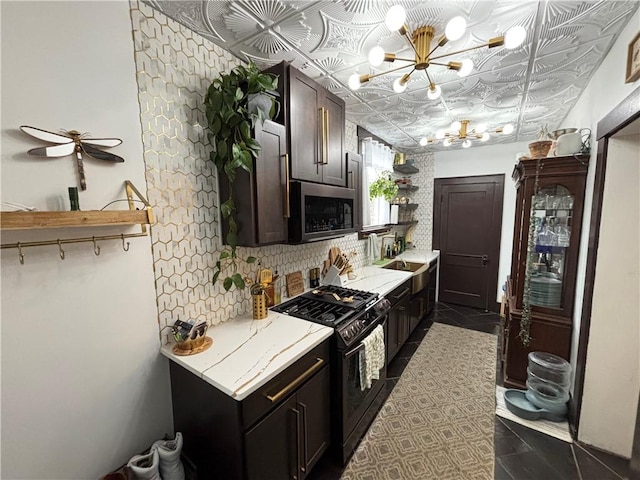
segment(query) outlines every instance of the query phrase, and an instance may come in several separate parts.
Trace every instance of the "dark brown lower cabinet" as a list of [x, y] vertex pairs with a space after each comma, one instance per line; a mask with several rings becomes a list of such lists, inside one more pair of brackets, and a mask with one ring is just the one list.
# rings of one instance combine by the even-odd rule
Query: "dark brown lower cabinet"
[[248, 432], [245, 436], [247, 463], [247, 478], [251, 480], [304, 479], [313, 466], [327, 448], [330, 435], [329, 406], [329, 369], [325, 367], [295, 394], [271, 413]]
[[182, 432], [184, 440], [183, 453], [197, 466], [198, 478], [234, 480], [303, 480], [328, 447], [330, 442], [330, 388], [329, 339], [316, 347], [263, 386], [242, 400], [236, 400], [174, 362], [170, 362], [171, 383], [175, 432]]
[[411, 290], [411, 278], [390, 293], [387, 297], [391, 304], [387, 326], [387, 364], [393, 359], [408, 337], [411, 331], [410, 302], [411, 298], [410, 294]]

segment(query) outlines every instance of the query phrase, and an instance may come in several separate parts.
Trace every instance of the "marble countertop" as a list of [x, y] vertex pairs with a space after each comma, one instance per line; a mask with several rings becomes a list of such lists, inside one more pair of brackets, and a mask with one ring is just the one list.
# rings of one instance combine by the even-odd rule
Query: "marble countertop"
[[[275, 312], [270, 310], [267, 319], [253, 321], [251, 313], [219, 324], [208, 329], [207, 335], [213, 339], [213, 344], [207, 351], [191, 356], [177, 356], [172, 351], [173, 344], [164, 345], [161, 349], [162, 354], [233, 398], [240, 401], [259, 388], [333, 334], [332, 328]], [[358, 278], [347, 282], [345, 287], [377, 293], [384, 297], [411, 276], [411, 272], [386, 269], [371, 265], [363, 267], [358, 273]], [[439, 251], [410, 250], [400, 256], [407, 261], [427, 263], [439, 257]]]
[[240, 401], [259, 388], [333, 334], [332, 328], [275, 312], [269, 311], [267, 319], [253, 320], [251, 314], [221, 323], [208, 329], [207, 335], [213, 339], [213, 345], [207, 350], [199, 354], [188, 356], [177, 356], [172, 351], [173, 344], [166, 345], [161, 348], [162, 354], [233, 398]]

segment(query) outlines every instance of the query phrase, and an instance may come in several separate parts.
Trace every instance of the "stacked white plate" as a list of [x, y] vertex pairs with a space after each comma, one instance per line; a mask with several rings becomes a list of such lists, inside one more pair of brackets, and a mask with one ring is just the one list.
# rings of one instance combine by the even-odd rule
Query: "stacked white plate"
[[531, 290], [530, 303], [534, 305], [557, 308], [561, 306], [562, 282], [560, 279], [548, 276], [537, 275], [531, 277]]

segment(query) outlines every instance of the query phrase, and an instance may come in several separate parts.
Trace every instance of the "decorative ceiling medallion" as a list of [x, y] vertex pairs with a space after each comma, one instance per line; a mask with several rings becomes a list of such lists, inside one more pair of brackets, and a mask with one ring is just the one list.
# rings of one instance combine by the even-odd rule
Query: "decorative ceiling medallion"
[[247, 42], [264, 53], [274, 54], [289, 47], [282, 39], [286, 40], [296, 47], [309, 37], [311, 28], [303, 22], [307, 19], [303, 13], [291, 14], [298, 10], [285, 5], [279, 0], [274, 1], [259, 1], [243, 3], [237, 2], [230, 5], [232, 13], [224, 18], [224, 22], [228, 29], [234, 33], [237, 40], [254, 34], [261, 29], [267, 29], [254, 38]]
[[319, 12], [323, 22], [323, 35], [321, 40], [317, 47], [311, 51], [316, 52], [324, 50], [328, 50], [337, 53], [346, 53], [358, 56], [362, 55], [362, 46], [372, 31], [379, 24], [368, 24], [356, 25], [333, 18], [321, 11]]
[[346, 11], [356, 13], [363, 14], [375, 7], [379, 0], [334, 0], [335, 2], [343, 5]]
[[318, 82], [326, 88], [327, 88], [331, 91], [334, 92], [343, 88], [341, 84], [334, 79], [333, 77], [325, 75], [323, 75], [317, 79]]
[[341, 58], [333, 57], [329, 57], [320, 60], [316, 62], [329, 73], [333, 73], [340, 70], [346, 66], [346, 62]]
[[273, 59], [257, 56], [241, 50], [240, 52], [241, 54], [247, 62], [252, 62], [256, 64], [260, 69], [265, 69], [275, 65], [275, 64], [279, 63], [280, 59]]

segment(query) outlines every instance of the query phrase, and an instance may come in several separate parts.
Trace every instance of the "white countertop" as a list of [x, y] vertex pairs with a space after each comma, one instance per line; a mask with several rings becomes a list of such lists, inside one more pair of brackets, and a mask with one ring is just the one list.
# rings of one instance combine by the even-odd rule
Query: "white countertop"
[[173, 344], [162, 346], [161, 353], [236, 400], [240, 401], [274, 377], [333, 334], [332, 328], [275, 312], [269, 311], [267, 319], [253, 320], [251, 314], [221, 323], [208, 329], [207, 335], [213, 339], [213, 344], [209, 349], [201, 353], [189, 356], [177, 356], [172, 351]]
[[[268, 318], [261, 320], [253, 320], [251, 313], [219, 324], [208, 329], [207, 335], [213, 339], [213, 344], [207, 351], [191, 356], [177, 356], [172, 351], [173, 343], [160, 348], [162, 354], [233, 398], [240, 401], [259, 388], [333, 334], [332, 328], [269, 310]], [[385, 296], [411, 276], [411, 272], [386, 269], [371, 265], [363, 267], [357, 278], [348, 282], [345, 287], [372, 292]], [[440, 256], [438, 251], [410, 250], [400, 256], [407, 261], [428, 263]]]

